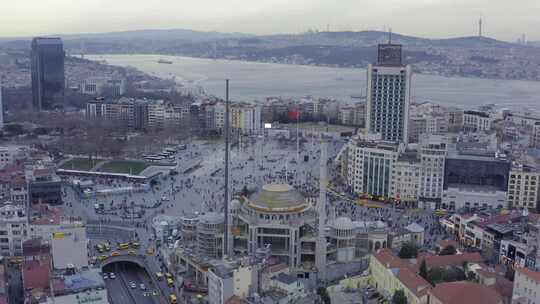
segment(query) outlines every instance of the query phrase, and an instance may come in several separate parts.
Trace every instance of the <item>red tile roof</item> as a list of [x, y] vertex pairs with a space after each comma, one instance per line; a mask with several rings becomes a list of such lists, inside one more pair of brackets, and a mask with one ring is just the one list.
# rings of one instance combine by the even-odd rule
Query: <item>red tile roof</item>
[[287, 265], [283, 263], [281, 263], [273, 265], [268, 268], [268, 272], [274, 273], [275, 272], [281, 271], [287, 269], [288, 267]]
[[420, 265], [424, 258], [428, 267], [442, 267], [457, 266], [461, 266], [465, 261], [469, 263], [479, 263], [483, 262], [483, 259], [479, 253], [475, 252], [473, 253], [466, 253], [451, 255], [440, 256], [436, 255], [428, 254], [419, 254], [416, 260], [417, 262], [414, 269], [418, 269]]
[[419, 297], [427, 293], [431, 286], [427, 281], [417, 274], [415, 273], [407, 267], [400, 267], [397, 277], [406, 287]]
[[382, 249], [377, 252], [374, 256], [379, 262], [387, 268], [397, 268], [397, 278], [412, 292], [419, 297], [423, 296], [431, 286], [427, 281], [417, 274], [411, 265], [410, 265], [403, 260], [393, 254], [390, 250], [386, 249]]
[[243, 302], [241, 298], [235, 295], [232, 296], [224, 302], [226, 303], [224, 304], [242, 304]]
[[397, 268], [405, 266], [405, 264], [400, 258], [396, 256], [388, 249], [382, 249], [377, 252], [374, 256], [377, 260], [387, 268]]
[[517, 267], [516, 270], [517, 271], [522, 274], [540, 283], [540, 272], [533, 271], [527, 268]]
[[23, 267], [23, 284], [25, 290], [29, 290], [37, 288], [44, 289], [48, 289], [49, 285], [50, 266], [47, 260], [41, 261], [33, 260], [35, 261], [25, 261]]
[[450, 245], [454, 246], [455, 249], [456, 247], [456, 250], [459, 246], [458, 242], [453, 240], [445, 239], [447, 240], [442, 240], [438, 242], [438, 246], [442, 249]]
[[52, 207], [48, 205], [37, 205], [33, 206], [31, 211], [33, 215], [37, 214], [39, 217], [30, 219], [31, 224], [36, 225], [56, 225], [60, 224], [62, 217], [62, 210], [58, 208]]
[[438, 285], [430, 291], [431, 295], [439, 300], [443, 304], [462, 304], [466, 303], [483, 304], [502, 304], [503, 302], [501, 297], [494, 288], [488, 287], [477, 283], [467, 282], [451, 282], [449, 283], [442, 283]]

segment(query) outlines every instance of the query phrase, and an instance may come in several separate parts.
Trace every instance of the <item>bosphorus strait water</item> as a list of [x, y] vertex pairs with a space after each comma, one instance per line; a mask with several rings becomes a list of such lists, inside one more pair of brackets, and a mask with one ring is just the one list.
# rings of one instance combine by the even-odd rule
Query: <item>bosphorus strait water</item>
[[[231, 99], [241, 101], [263, 100], [266, 96], [299, 97], [310, 95], [316, 97], [327, 97], [350, 101], [351, 97], [365, 94], [366, 84], [366, 69], [320, 67], [310, 66], [209, 59], [158, 55], [90, 55], [86, 57], [93, 60], [103, 60], [112, 65], [134, 67], [146, 73], [163, 78], [175, 77], [176, 81], [188, 86], [201, 86], [209, 95], [224, 96], [224, 79], [231, 79]], [[540, 111], [540, 82], [512, 80], [502, 80], [439, 76], [420, 74], [414, 74], [412, 82], [412, 102], [431, 101], [442, 105], [462, 107], [466, 109], [488, 104], [495, 104], [499, 108], [506, 108], [519, 111], [531, 110]], [[161, 59], [172, 61], [172, 64], [157, 63]]]

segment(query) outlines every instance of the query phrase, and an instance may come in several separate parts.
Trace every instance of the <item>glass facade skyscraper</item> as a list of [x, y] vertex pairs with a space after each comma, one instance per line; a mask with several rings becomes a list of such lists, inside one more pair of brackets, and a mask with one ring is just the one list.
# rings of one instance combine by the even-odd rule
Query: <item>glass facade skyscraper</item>
[[39, 37], [32, 40], [31, 61], [32, 90], [33, 98], [33, 105], [35, 110], [50, 110], [62, 108], [64, 104], [64, 90], [65, 86], [64, 59], [65, 55], [61, 38], [43, 38]]

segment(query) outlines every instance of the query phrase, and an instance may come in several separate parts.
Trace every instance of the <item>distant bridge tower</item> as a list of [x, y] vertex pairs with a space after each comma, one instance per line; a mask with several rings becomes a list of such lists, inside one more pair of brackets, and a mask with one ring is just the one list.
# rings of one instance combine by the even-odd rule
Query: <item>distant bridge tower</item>
[[80, 43], [80, 48], [81, 58], [84, 59], [85, 55], [85, 47], [84, 40], [81, 40]]
[[482, 18], [480, 18], [479, 21], [479, 26], [478, 31], [479, 29], [478, 36], [481, 37], [483, 36], [482, 29]]

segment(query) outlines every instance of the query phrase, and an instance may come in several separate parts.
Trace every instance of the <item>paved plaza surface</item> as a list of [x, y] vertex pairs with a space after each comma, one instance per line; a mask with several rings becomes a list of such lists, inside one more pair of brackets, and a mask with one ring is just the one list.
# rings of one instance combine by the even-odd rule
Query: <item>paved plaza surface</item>
[[[222, 211], [224, 199], [224, 142], [195, 141], [186, 145], [188, 149], [177, 152], [177, 162], [178, 174], [173, 176], [160, 176], [157, 183], [147, 192], [133, 193], [91, 198], [83, 198], [68, 185], [64, 189], [66, 215], [81, 218], [91, 224], [91, 232], [89, 236], [92, 245], [108, 240], [115, 243], [137, 239], [141, 244], [141, 255], [145, 255], [146, 248], [156, 248], [155, 239], [151, 227], [152, 219], [159, 214], [179, 216], [196, 212]], [[231, 148], [231, 185], [232, 193], [240, 192], [246, 185], [250, 190], [272, 182], [287, 182], [302, 190], [306, 194], [314, 198], [318, 197], [318, 179], [320, 167], [320, 146], [315, 140], [302, 143], [299, 156], [296, 151], [296, 142], [289, 142], [258, 138], [254, 138], [240, 145], [236, 145]], [[432, 212], [397, 208], [389, 204], [376, 209], [355, 204], [355, 198], [345, 192], [343, 188], [333, 182], [336, 173], [331, 170], [333, 164], [329, 163], [329, 174], [333, 190], [329, 194], [328, 212], [332, 212], [337, 216], [346, 216], [356, 220], [383, 220], [396, 230], [415, 222], [426, 228], [425, 245], [430, 248], [439, 240], [444, 237], [438, 223], [438, 219]], [[163, 258], [157, 254], [146, 258], [147, 269], [151, 274], [165, 270]], [[344, 141], [331, 141], [328, 145], [328, 157], [333, 160], [345, 143]], [[110, 180], [95, 181], [109, 187], [126, 187], [129, 183]], [[95, 210], [95, 204], [103, 204], [105, 212], [97, 214]], [[174, 291], [164, 284], [160, 288], [165, 295]], [[184, 168], [194, 168], [185, 174]]]

